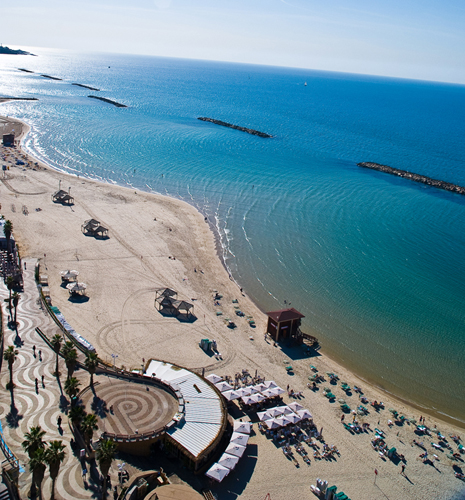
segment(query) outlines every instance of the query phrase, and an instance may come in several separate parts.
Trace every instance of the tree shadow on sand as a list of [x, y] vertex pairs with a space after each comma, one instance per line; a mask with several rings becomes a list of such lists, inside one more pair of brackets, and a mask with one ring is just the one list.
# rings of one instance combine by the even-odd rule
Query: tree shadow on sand
[[14, 398], [14, 394], [12, 390], [11, 393], [11, 399], [10, 412], [5, 416], [7, 424], [10, 428], [17, 428], [19, 425], [20, 420], [23, 418], [23, 414], [19, 414], [19, 412], [15, 405]]

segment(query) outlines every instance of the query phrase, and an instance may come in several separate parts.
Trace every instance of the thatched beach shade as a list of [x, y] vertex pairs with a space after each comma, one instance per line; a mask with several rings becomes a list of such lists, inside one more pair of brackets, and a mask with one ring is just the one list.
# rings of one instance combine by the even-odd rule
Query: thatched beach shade
[[77, 283], [69, 283], [66, 287], [69, 291], [70, 293], [77, 294], [79, 293], [84, 294], [87, 287], [88, 286], [84, 283], [79, 283], [75, 282]]
[[238, 433], [245, 434], [250, 434], [251, 429], [253, 425], [249, 422], [234, 421], [233, 427], [233, 431]]
[[216, 481], [220, 482], [229, 474], [230, 470], [230, 469], [221, 465], [217, 463], [216, 463], [206, 472], [206, 476], [216, 480]]
[[223, 379], [223, 378], [215, 374], [211, 374], [206, 377], [207, 381], [208, 380], [214, 384], [215, 384], [222, 381]]
[[220, 457], [219, 461], [218, 459], [218, 464], [228, 468], [228, 469], [232, 470], [237, 464], [239, 460], [239, 457], [225, 453]]
[[60, 273], [61, 277], [63, 281], [68, 281], [75, 280], [79, 274], [80, 273], [76, 270], [65, 270]]
[[52, 201], [55, 203], [69, 204], [68, 205], [74, 204], [74, 198], [69, 194], [71, 193], [60, 189], [60, 190], [56, 191], [52, 196]]

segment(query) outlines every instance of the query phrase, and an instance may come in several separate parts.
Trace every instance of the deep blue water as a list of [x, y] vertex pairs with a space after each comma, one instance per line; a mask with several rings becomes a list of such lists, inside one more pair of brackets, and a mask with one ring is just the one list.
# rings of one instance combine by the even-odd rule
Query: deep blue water
[[[37, 50], [39, 57], [0, 56], [0, 95], [39, 96], [38, 103], [13, 102], [1, 105], [0, 112], [26, 121], [33, 127], [24, 145], [30, 152], [59, 170], [182, 198], [198, 207], [217, 225], [225, 261], [234, 277], [264, 310], [283, 308], [285, 299], [305, 315], [304, 329], [317, 334], [326, 352], [367, 378], [399, 396], [465, 421], [465, 334], [465, 197], [357, 167], [359, 161], [374, 161], [465, 186], [465, 86], [461, 86], [305, 70], [133, 56], [87, 55]], [[274, 139], [264, 139], [196, 120], [197, 116], [207, 116], [270, 133]], [[92, 93], [128, 104], [125, 110], [86, 97]], [[16, 70], [21, 67], [63, 78], [62, 82], [48, 80]], [[101, 88], [100, 94], [70, 85], [73, 81]]]

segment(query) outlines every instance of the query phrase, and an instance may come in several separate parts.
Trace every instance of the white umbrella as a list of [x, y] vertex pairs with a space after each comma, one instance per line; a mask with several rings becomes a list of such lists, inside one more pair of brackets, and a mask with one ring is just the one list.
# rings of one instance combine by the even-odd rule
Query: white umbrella
[[268, 419], [270, 420], [265, 420], [264, 424], [265, 423], [269, 429], [275, 429], [281, 427], [281, 425], [277, 423], [275, 419]]
[[76, 278], [79, 274], [80, 273], [76, 270], [65, 270], [60, 273], [61, 277], [67, 280], [69, 279]]
[[287, 415], [284, 418], [288, 419], [293, 423], [295, 424], [296, 423], [303, 419], [298, 415], [294, 413], [291, 414]]
[[284, 415], [276, 418], [275, 419], [275, 420], [279, 425], [284, 426], [288, 425], [293, 422], [289, 419]]
[[255, 386], [247, 386], [247, 389], [249, 389], [251, 395], [256, 394], [260, 392]]
[[274, 391], [273, 389], [267, 389], [263, 391], [262, 390], [262, 395], [267, 398], [269, 398], [273, 397], [277, 395]]
[[265, 384], [261, 383], [254, 386], [254, 387], [258, 392], [262, 392], [267, 389], [267, 386]]
[[231, 470], [217, 463], [215, 463], [206, 473], [207, 476], [219, 482], [221, 482], [229, 473], [230, 471]]
[[225, 453], [239, 457], [241, 457], [245, 451], [246, 447], [239, 444], [230, 443], [227, 448], [226, 447]]
[[304, 409], [304, 407], [300, 404], [297, 402], [293, 402], [289, 404], [288, 403], [288, 407], [292, 409], [295, 413], [296, 412], [300, 410]]
[[256, 403], [256, 402], [253, 398], [252, 400], [252, 396], [245, 396], [241, 398], [244, 404], [248, 405]]
[[284, 411], [284, 406], [280, 407], [275, 407], [267, 410], [267, 413], [272, 417], [274, 417], [282, 415]]
[[243, 434], [237, 432], [233, 432], [230, 442], [232, 444], [238, 444], [244, 446], [246, 446], [249, 439], [249, 435]]
[[250, 434], [251, 429], [253, 425], [249, 422], [234, 421], [233, 428], [234, 432], [245, 434]]
[[224, 392], [228, 391], [233, 390], [233, 387], [229, 384], [228, 383], [223, 381], [223, 382], [216, 383], [215, 386], [221, 391], [219, 392]]
[[267, 399], [266, 398], [266, 397], [258, 393], [251, 396], [249, 397], [255, 401], [253, 402], [259, 403]]
[[288, 415], [294, 412], [287, 406], [283, 406], [278, 408], [282, 409], [281, 410], [283, 415]]
[[79, 283], [75, 282], [77, 283], [70, 283], [65, 287], [72, 292], [77, 292], [84, 291], [87, 287], [88, 286], [84, 283]]
[[222, 381], [223, 379], [223, 378], [215, 374], [211, 374], [206, 377], [207, 381], [208, 380], [214, 384], [215, 384]]
[[273, 388], [270, 388], [276, 392], [276, 395], [278, 395], [282, 394], [286, 392], [285, 390], [278, 386], [276, 387], [271, 387]]
[[307, 409], [302, 409], [304, 410], [298, 410], [297, 413], [301, 418], [302, 420], [306, 419], [310, 419], [313, 418], [311, 414]]
[[231, 470], [234, 468], [239, 460], [239, 457], [225, 453], [224, 453], [218, 461], [218, 464]]
[[222, 396], [223, 396], [229, 401], [236, 399], [238, 399], [240, 396], [241, 395], [237, 392], [233, 390], [229, 390], [229, 391], [222, 392]]
[[269, 419], [273, 417], [267, 412], [269, 411], [264, 411], [262, 412], [258, 412], [257, 415], [260, 421], [264, 421]]
[[240, 397], [247, 396], [251, 395], [252, 390], [248, 387], [245, 387], [237, 389], [237, 392], [242, 396]]
[[270, 388], [274, 387], [278, 387], [276, 383], [273, 381], [266, 381], [262, 384], [266, 386], [264, 387]]

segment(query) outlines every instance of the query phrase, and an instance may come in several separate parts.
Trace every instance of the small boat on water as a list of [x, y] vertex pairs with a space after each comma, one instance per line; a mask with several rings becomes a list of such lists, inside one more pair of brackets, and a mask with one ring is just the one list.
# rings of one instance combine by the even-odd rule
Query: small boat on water
[[307, 86], [307, 82], [306, 83], [305, 81], [304, 86]]

